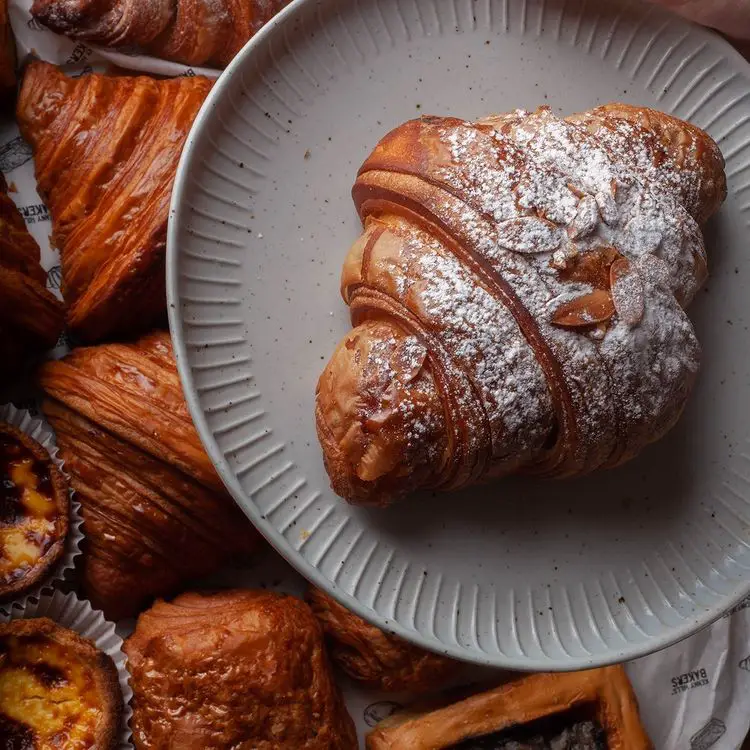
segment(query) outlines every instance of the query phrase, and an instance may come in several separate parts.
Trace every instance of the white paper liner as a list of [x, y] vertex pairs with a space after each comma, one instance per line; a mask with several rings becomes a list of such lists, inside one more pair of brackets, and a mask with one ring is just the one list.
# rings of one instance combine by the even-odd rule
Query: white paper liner
[[45, 617], [93, 642], [97, 648], [111, 658], [118, 672], [120, 686], [123, 698], [123, 713], [118, 750], [132, 750], [129, 725], [132, 712], [130, 705], [132, 697], [122, 639], [116, 632], [115, 625], [105, 619], [101, 611], [93, 609], [89, 601], [80, 599], [72, 592], [67, 594], [58, 590], [37, 598], [28, 597], [23, 601], [14, 603], [9, 612], [0, 614], [0, 622], [5, 623], [15, 620]]
[[[59, 561], [43, 580], [9, 601], [0, 603], [0, 612], [7, 612], [14, 602], [29, 597], [37, 598], [73, 578], [76, 559], [81, 553], [81, 544], [83, 540], [82, 518], [80, 510], [80, 504], [75, 498], [74, 492], [69, 487], [69, 527], [65, 542], [65, 548]], [[59, 457], [55, 434], [50, 425], [40, 417], [33, 416], [31, 412], [19, 409], [12, 404], [0, 405], [0, 421], [12, 425], [41, 445], [50, 455], [53, 462], [61, 472], [69, 486], [70, 479], [64, 468], [64, 461]]]

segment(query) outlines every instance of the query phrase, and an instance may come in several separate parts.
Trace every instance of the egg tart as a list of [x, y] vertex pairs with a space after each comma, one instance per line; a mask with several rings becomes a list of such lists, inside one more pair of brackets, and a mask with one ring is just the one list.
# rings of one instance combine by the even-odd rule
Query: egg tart
[[38, 618], [0, 623], [0, 746], [25, 750], [111, 750], [117, 746], [122, 709], [122, 700], [117, 671], [111, 659], [90, 641], [46, 618]]
[[20, 595], [41, 581], [53, 568], [63, 554], [69, 527], [69, 499], [67, 483], [47, 452], [40, 444], [11, 425], [0, 421], [0, 601]]

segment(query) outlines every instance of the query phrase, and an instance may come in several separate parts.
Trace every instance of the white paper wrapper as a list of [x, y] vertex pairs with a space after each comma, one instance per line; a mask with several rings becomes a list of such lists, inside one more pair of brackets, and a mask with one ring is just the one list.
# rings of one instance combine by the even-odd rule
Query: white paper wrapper
[[[643, 718], [657, 750], [738, 750], [750, 728], [746, 696], [750, 681], [750, 609], [741, 608], [708, 629], [671, 648], [626, 666], [640, 701]], [[31, 53], [45, 60], [82, 71], [86, 69], [103, 70], [113, 65], [139, 72], [165, 76], [204, 74], [215, 78], [219, 71], [193, 68], [144, 56], [135, 56], [98, 49], [57, 36], [35, 24], [28, 11], [32, 0], [10, 0], [10, 14], [21, 58]], [[48, 212], [37, 194], [30, 148], [20, 138], [15, 122], [0, 120], [0, 168], [16, 192], [12, 194], [42, 250], [42, 264], [48, 271], [48, 288], [59, 290], [60, 273], [58, 256], [49, 244], [50, 225]], [[273, 552], [249, 570], [232, 570], [211, 578], [210, 583], [217, 586], [264, 586], [294, 594], [304, 592], [305, 582]], [[404, 696], [379, 695], [342, 680], [347, 703], [362, 738], [373, 725], [407, 700]], [[118, 632], [126, 635], [133, 627], [132, 620], [118, 624]], [[479, 679], [487, 678], [487, 670], [468, 670]], [[64, 340], [54, 354], [58, 355], [66, 349]]]
[[[38, 598], [43, 592], [47, 592], [60, 585], [73, 579], [76, 559], [81, 553], [81, 544], [83, 540], [82, 516], [80, 510], [80, 504], [75, 498], [73, 491], [69, 488], [69, 527], [63, 554], [57, 564], [43, 581], [25, 592], [18, 598], [34, 597]], [[10, 424], [39, 443], [50, 455], [53, 462], [69, 482], [69, 478], [64, 469], [64, 463], [58, 455], [58, 449], [54, 432], [46, 421], [27, 410], [20, 410], [12, 404], [0, 405], [0, 421]], [[14, 602], [12, 601], [0, 603], [0, 612], [7, 612]]]
[[129, 723], [132, 712], [130, 706], [132, 691], [130, 687], [125, 655], [122, 649], [123, 640], [116, 632], [115, 625], [107, 621], [99, 610], [95, 610], [88, 601], [79, 599], [74, 593], [63, 594], [59, 590], [36, 599], [29, 598], [20, 603], [15, 604], [9, 613], [0, 613], [0, 622], [7, 622], [12, 620], [45, 617], [93, 642], [99, 650], [107, 654], [112, 660], [118, 672], [120, 685], [123, 697], [123, 717], [118, 750], [131, 750]]

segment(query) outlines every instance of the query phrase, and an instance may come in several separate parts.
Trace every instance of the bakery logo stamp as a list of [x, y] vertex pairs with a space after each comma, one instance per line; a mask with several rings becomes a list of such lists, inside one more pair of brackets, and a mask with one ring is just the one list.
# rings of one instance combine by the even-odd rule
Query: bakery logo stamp
[[690, 750], [707, 750], [715, 745], [718, 740], [726, 733], [726, 726], [723, 721], [712, 717], [704, 727], [691, 737], [690, 742]]
[[675, 695], [696, 688], [708, 685], [709, 681], [707, 671], [704, 667], [678, 675], [671, 678], [672, 688], [672, 694]]
[[729, 617], [741, 611], [750, 607], [750, 595], [749, 595], [743, 599], [736, 605], [725, 614], [725, 617]]
[[365, 709], [363, 715], [364, 720], [368, 727], [373, 727], [381, 721], [389, 717], [397, 711], [402, 708], [401, 704], [391, 701], [381, 701], [368, 705]]
[[93, 67], [90, 65], [85, 65], [80, 69], [69, 73], [70, 78], [79, 78], [86, 75], [93, 73]]
[[66, 64], [80, 64], [86, 62], [93, 52], [93, 49], [82, 43], [77, 43], [66, 62]]
[[24, 206], [20, 206], [19, 211], [23, 217], [27, 225], [51, 221], [47, 207], [41, 203]]
[[750, 672], [750, 656], [748, 656], [741, 660], [738, 665], [739, 669], [741, 669]]
[[26, 143], [20, 135], [10, 141], [0, 146], [0, 171], [7, 173], [12, 171], [28, 162], [34, 157], [30, 145]]
[[38, 20], [33, 17], [27, 20], [27, 27], [34, 31], [46, 31], [46, 27], [41, 24]]
[[184, 77], [195, 77], [196, 75], [195, 71], [191, 68], [187, 68], [181, 75]]
[[60, 265], [55, 265], [48, 270], [47, 277], [47, 288], [51, 290], [58, 290], [61, 288], [62, 278], [62, 270]]

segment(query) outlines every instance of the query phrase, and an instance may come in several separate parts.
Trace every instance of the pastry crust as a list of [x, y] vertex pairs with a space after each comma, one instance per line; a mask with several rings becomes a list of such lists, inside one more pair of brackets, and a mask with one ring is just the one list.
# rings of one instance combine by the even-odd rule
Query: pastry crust
[[69, 493], [67, 483], [45, 449], [34, 440], [11, 425], [0, 422], [0, 601], [19, 596], [34, 587], [46, 577], [62, 557], [69, 528]]
[[12, 31], [8, 15], [8, 0], [0, 0], [0, 102], [9, 95], [10, 90], [14, 89], [16, 84], [15, 68], [16, 60], [15, 49]]
[[39, 382], [49, 397], [43, 404], [44, 413], [55, 430], [63, 459], [82, 507], [88, 545], [83, 568], [84, 586], [92, 602], [114, 620], [135, 615], [155, 597], [173, 592], [183, 581], [211, 573], [232, 558], [249, 554], [257, 540], [257, 533], [225, 491], [202, 447], [184, 402], [168, 334], [159, 331], [132, 344], [115, 344], [76, 349], [62, 360], [47, 363], [40, 369]]
[[290, 0], [178, 0], [172, 3], [161, 0], [58, 0], [34, 0], [31, 11], [34, 18], [55, 32], [102, 46], [139, 48], [154, 56], [190, 65], [225, 67], [250, 38], [269, 20], [287, 4]]
[[308, 602], [322, 626], [329, 644], [329, 652], [334, 662], [351, 678], [373, 689], [389, 692], [410, 692], [416, 694], [437, 691], [457, 673], [460, 664], [452, 659], [429, 652], [412, 645], [397, 636], [387, 634], [346, 609], [330, 596], [319, 589], [311, 588], [307, 595]]
[[[61, 746], [95, 750], [114, 750], [118, 744], [123, 701], [117, 671], [110, 657], [88, 640], [46, 618], [37, 618], [0, 623], [0, 735], [14, 747], [52, 748]], [[32, 698], [35, 711], [28, 710]]]
[[367, 737], [367, 750], [446, 750], [472, 738], [480, 738], [508, 728], [555, 716], [562, 716], [571, 711], [580, 711], [604, 730], [607, 750], [654, 750], [641, 723], [636, 699], [624, 669], [617, 666], [575, 673], [541, 674], [531, 675], [452, 705], [434, 711], [397, 713], [378, 724]]
[[198, 76], [159, 80], [151, 78], [88, 74], [72, 80], [51, 64], [35, 61], [26, 67], [16, 111], [22, 134], [33, 148], [38, 185], [52, 216], [54, 243], [60, 248], [64, 297], [68, 306], [67, 325], [78, 339], [88, 342], [145, 332], [166, 318], [164, 263], [169, 203], [178, 160], [189, 129], [212, 84], [207, 78]]
[[245, 747], [261, 750], [357, 750], [356, 730], [332, 677], [318, 623], [305, 603], [292, 597], [268, 591], [235, 590], [212, 594], [185, 593], [170, 603], [160, 601], [139, 617], [136, 629], [125, 645], [134, 696], [132, 726], [136, 750], [170, 747], [227, 749]]
[[40, 264], [40, 248], [27, 229], [23, 218], [9, 195], [5, 178], [0, 173], [0, 382], [18, 374], [26, 359], [54, 346], [62, 330], [64, 318], [63, 305], [46, 287], [46, 274]]
[[628, 461], [674, 426], [690, 393], [700, 361], [700, 348], [685, 309], [707, 276], [707, 258], [700, 227], [726, 197], [724, 162], [717, 145], [700, 129], [657, 111], [614, 103], [561, 120], [547, 108], [490, 117], [473, 123], [454, 118], [426, 117], [405, 123], [384, 137], [360, 169], [352, 194], [365, 230], [349, 251], [342, 273], [341, 292], [351, 311], [353, 330], [341, 341], [320, 379], [316, 396], [316, 425], [333, 490], [351, 502], [383, 505], [418, 489], [454, 490], [518, 472], [556, 478], [579, 476]]

